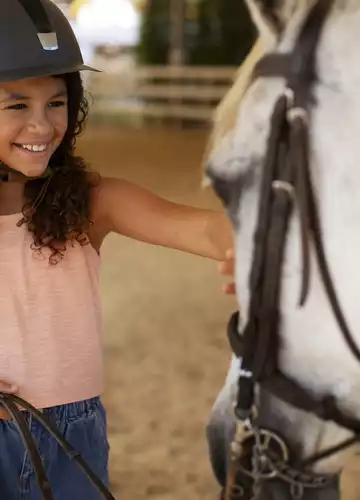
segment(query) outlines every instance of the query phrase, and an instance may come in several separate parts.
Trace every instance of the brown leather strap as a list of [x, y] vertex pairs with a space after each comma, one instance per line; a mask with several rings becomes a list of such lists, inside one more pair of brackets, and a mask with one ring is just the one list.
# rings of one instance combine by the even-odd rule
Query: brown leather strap
[[288, 80], [290, 77], [292, 69], [291, 64], [291, 54], [272, 53], [264, 56], [258, 61], [253, 70], [252, 76], [252, 80], [254, 81], [262, 77], [269, 78], [273, 77], [282, 78]]
[[[331, 308], [345, 340], [356, 359], [360, 362], [360, 352], [348, 327], [337, 296], [324, 250], [320, 220], [310, 172], [309, 129], [310, 116], [306, 113], [310, 106], [312, 86], [315, 80], [316, 50], [325, 20], [333, 2], [328, 0], [319, 0], [310, 13], [291, 55], [269, 55], [259, 63], [254, 72], [254, 77], [281, 76], [286, 78], [290, 95], [285, 94], [278, 99], [272, 116], [270, 132], [260, 191], [257, 227], [254, 237], [254, 248], [250, 282], [250, 299], [249, 316], [241, 341], [233, 336], [231, 343], [234, 349], [241, 347], [242, 361], [236, 411], [238, 418], [245, 419], [250, 416], [253, 403], [255, 383], [297, 408], [313, 413], [325, 420], [331, 420], [360, 436], [360, 421], [341, 412], [331, 396], [320, 401], [310, 395], [297, 384], [280, 373], [277, 368], [280, 316], [280, 291], [283, 260], [289, 219], [292, 213], [291, 189], [294, 189], [300, 219], [303, 265], [300, 305], [304, 305], [310, 291], [310, 248], [314, 247], [321, 275]], [[289, 189], [274, 189], [275, 184], [289, 187]]]
[[29, 16], [34, 24], [39, 33], [49, 33], [53, 31], [49, 18], [45, 9], [41, 1], [42, 0], [18, 0], [26, 11]]
[[0, 160], [0, 182], [11, 182], [22, 183], [24, 184], [29, 181], [38, 179], [42, 178], [46, 178], [53, 174], [53, 170], [48, 166], [41, 176], [35, 177], [29, 177], [22, 173], [9, 167]]

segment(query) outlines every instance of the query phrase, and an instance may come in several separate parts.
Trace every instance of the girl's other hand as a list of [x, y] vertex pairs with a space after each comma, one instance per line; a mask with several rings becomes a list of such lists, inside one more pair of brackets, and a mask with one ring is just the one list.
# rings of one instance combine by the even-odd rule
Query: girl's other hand
[[[14, 384], [10, 384], [6, 382], [2, 381], [0, 381], [0, 392], [8, 394], [15, 394], [18, 390], [18, 389]], [[8, 412], [0, 404], [0, 419], [4, 419], [7, 420], [11, 419], [11, 418]]]

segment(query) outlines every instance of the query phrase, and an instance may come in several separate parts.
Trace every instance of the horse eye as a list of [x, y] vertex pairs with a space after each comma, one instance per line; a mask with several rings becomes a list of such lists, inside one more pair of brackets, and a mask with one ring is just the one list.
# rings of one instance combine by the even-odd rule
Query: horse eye
[[226, 207], [230, 203], [231, 193], [231, 182], [218, 174], [213, 167], [211, 163], [206, 167], [206, 174], [208, 178], [211, 182], [211, 185], [214, 191]]
[[220, 199], [226, 207], [230, 204], [231, 198], [231, 186], [229, 181], [222, 178], [216, 177], [215, 176], [212, 180], [212, 186], [215, 192]]

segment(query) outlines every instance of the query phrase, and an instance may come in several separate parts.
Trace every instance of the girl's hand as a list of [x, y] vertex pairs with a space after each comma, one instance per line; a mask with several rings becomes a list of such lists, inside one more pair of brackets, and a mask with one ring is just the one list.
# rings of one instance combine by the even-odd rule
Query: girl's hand
[[[0, 392], [8, 394], [15, 394], [18, 390], [18, 389], [15, 385], [6, 383], [7, 382], [1, 381], [0, 382]], [[0, 405], [0, 419], [4, 419], [8, 420], [11, 419], [11, 418], [8, 412]]]
[[226, 250], [225, 259], [219, 262], [218, 267], [220, 273], [225, 276], [230, 276], [232, 280], [230, 283], [223, 285], [222, 290], [225, 294], [232, 295], [236, 294], [235, 275], [234, 277], [235, 269], [235, 257], [233, 249]]

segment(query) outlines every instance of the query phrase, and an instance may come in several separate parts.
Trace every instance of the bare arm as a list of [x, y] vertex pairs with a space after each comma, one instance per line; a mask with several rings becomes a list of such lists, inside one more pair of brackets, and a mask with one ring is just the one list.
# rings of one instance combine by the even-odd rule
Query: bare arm
[[224, 260], [226, 250], [233, 247], [232, 231], [231, 226], [224, 213], [180, 205], [161, 198], [142, 188], [125, 180], [110, 178], [103, 178], [97, 190], [94, 205], [94, 218], [97, 229], [102, 235], [101, 239], [111, 232], [116, 233], [151, 244], [167, 247], [218, 260]]

